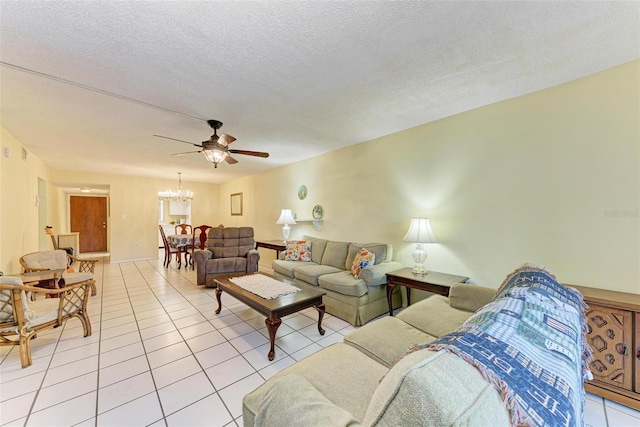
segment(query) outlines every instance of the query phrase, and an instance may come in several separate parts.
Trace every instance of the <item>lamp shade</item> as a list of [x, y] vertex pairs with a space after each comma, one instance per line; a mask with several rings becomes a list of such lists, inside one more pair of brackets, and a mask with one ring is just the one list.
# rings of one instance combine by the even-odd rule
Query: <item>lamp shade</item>
[[409, 229], [403, 239], [404, 241], [418, 243], [437, 243], [437, 240], [431, 228], [430, 224], [429, 219], [425, 218], [412, 218]]
[[277, 221], [276, 224], [297, 224], [293, 217], [292, 213], [290, 209], [282, 209], [281, 212], [280, 216]]

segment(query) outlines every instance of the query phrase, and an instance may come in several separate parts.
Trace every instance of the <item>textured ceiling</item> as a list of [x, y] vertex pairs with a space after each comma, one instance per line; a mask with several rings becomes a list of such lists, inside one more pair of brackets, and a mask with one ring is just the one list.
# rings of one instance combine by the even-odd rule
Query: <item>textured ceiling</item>
[[[516, 96], [547, 88], [640, 58], [640, 4], [636, 2], [353, 2], [73, 1], [4, 1], [0, 2], [0, 51], [1, 125], [51, 168], [170, 178], [180, 171], [184, 180], [218, 183], [263, 171]], [[231, 148], [270, 152], [268, 160], [236, 155], [239, 164], [214, 167], [200, 155], [170, 156], [191, 149], [185, 144], [153, 137], [157, 134], [198, 143], [213, 134], [205, 119], [217, 119], [225, 123], [220, 131], [237, 137]]]

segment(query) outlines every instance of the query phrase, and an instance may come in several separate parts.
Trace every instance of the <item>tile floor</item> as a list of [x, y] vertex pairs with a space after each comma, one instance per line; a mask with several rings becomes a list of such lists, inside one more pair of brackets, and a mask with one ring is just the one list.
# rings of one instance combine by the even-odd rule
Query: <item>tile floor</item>
[[[219, 316], [214, 313], [217, 304], [213, 290], [195, 286], [195, 273], [190, 270], [164, 269], [160, 260], [110, 264], [107, 257], [96, 268], [98, 295], [91, 297], [89, 309], [93, 330], [92, 336], [83, 339], [81, 324], [75, 318], [62, 327], [40, 334], [32, 343], [33, 366], [21, 369], [18, 348], [0, 346], [0, 426], [242, 426], [241, 400], [243, 396], [280, 370], [341, 339], [354, 328], [340, 319], [326, 314], [323, 323], [326, 333], [323, 337], [316, 331], [317, 311], [311, 309], [286, 317], [278, 331], [275, 361], [267, 361], [268, 337], [262, 316], [223, 293], [223, 309]], [[596, 427], [640, 426], [640, 413], [589, 394], [585, 417], [586, 425]]]

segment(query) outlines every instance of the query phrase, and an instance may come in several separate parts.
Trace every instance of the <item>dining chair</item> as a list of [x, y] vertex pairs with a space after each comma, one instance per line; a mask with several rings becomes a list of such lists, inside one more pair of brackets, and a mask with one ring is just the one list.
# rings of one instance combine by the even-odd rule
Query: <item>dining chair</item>
[[194, 267], [193, 254], [196, 250], [202, 250], [205, 248], [205, 244], [207, 237], [207, 230], [213, 227], [206, 225], [203, 225], [193, 228], [192, 239], [192, 243], [190, 247], [187, 247], [187, 253], [189, 256], [189, 262], [193, 271]]
[[171, 247], [164, 232], [164, 230], [160, 224], [159, 226], [159, 230], [162, 238], [165, 251], [164, 263], [163, 264], [166, 269], [170, 265], [172, 255], [176, 253], [176, 259], [178, 263], [178, 266], [180, 266], [181, 258], [181, 249], [177, 248]]
[[192, 226], [189, 224], [179, 224], [175, 226], [175, 233], [178, 234], [191, 234], [192, 232]]

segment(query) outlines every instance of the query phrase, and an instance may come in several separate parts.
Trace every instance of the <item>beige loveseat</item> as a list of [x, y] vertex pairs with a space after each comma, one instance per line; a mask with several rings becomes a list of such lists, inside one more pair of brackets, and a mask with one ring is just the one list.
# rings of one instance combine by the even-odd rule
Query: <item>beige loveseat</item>
[[397, 317], [383, 317], [347, 335], [342, 343], [336, 343], [281, 371], [243, 399], [243, 422], [245, 426], [344, 426], [348, 425], [465, 426], [509, 426], [509, 414], [495, 388], [481, 377], [478, 371], [459, 357], [443, 351], [420, 350], [406, 356], [393, 366], [395, 360], [414, 344], [430, 342], [459, 326], [478, 308], [491, 300], [496, 289], [458, 283], [451, 288], [450, 297], [434, 295], [413, 305], [399, 313]]
[[257, 271], [260, 254], [255, 248], [254, 231], [252, 227], [220, 227], [209, 228], [204, 250], [196, 250], [192, 256], [196, 265], [196, 278], [198, 286], [216, 287], [215, 278], [231, 274], [250, 274]]
[[[307, 261], [296, 261], [286, 260], [286, 251], [281, 254], [279, 259], [273, 261], [272, 266], [275, 276], [288, 279], [303, 285], [318, 286], [327, 292], [323, 299], [326, 308], [326, 312], [349, 322], [355, 326], [363, 325], [370, 320], [388, 311], [386, 291], [387, 278], [386, 273], [403, 268], [402, 264], [391, 259], [393, 254], [391, 245], [380, 243], [364, 244], [360, 243], [331, 241], [304, 235], [301, 241], [311, 242], [311, 259]], [[375, 254], [375, 264], [363, 269], [357, 278], [352, 274], [351, 269], [356, 253], [362, 247]], [[394, 290], [392, 302], [395, 309], [402, 304], [399, 288]]]

